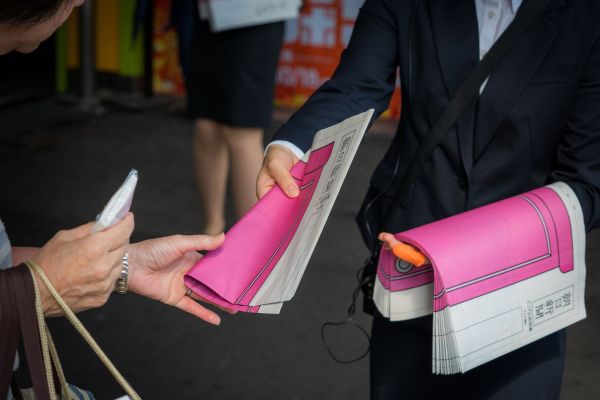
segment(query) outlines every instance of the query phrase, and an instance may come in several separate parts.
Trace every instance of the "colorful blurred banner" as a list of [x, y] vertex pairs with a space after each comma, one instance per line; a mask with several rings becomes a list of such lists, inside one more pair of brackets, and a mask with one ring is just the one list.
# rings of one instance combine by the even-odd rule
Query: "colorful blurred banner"
[[153, 92], [160, 94], [176, 94], [183, 95], [185, 92], [185, 86], [179, 61], [177, 37], [174, 30], [170, 26], [171, 0], [153, 0], [154, 7], [153, 26], [154, 30], [153, 51]]
[[[330, 77], [338, 63], [342, 51], [348, 43], [358, 11], [364, 0], [305, 0], [298, 20], [287, 21], [285, 42], [281, 52], [280, 63], [277, 75], [276, 97], [275, 102], [277, 106], [295, 109], [302, 105], [306, 100], [324, 81]], [[176, 38], [172, 30], [162, 33], [161, 28], [166, 26], [169, 16], [170, 0], [154, 0], [155, 9], [154, 14], [155, 33], [154, 48], [154, 90], [158, 93], [172, 93], [183, 94], [184, 86], [178, 62]], [[400, 111], [400, 96], [397, 88], [389, 108], [384, 115], [393, 118], [398, 118]]]
[[[276, 104], [284, 107], [297, 108], [327, 79], [332, 75], [339, 61], [340, 55], [348, 43], [358, 11], [364, 0], [304, 0], [304, 6], [298, 19], [287, 22], [285, 43], [282, 49], [277, 77]], [[399, 90], [396, 90], [386, 116], [397, 118], [400, 111]]]

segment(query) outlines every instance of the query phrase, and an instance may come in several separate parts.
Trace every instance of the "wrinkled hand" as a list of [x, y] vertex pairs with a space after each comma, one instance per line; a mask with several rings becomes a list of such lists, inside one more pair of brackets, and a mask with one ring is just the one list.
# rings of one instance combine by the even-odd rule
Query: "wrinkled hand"
[[[116, 281], [121, 271], [122, 259], [134, 227], [134, 221], [133, 214], [129, 213], [124, 219], [112, 227], [100, 232], [91, 234], [92, 222], [73, 229], [60, 231], [45, 245], [33, 259], [42, 268], [57, 291], [70, 308], [75, 312], [102, 306], [107, 300], [114, 289]], [[56, 316], [64, 314], [52, 297], [40, 278], [36, 275], [45, 316]]]
[[[196, 251], [201, 250], [212, 250], [221, 246], [224, 240], [224, 234], [215, 237], [203, 235], [177, 235], [147, 240], [129, 246], [129, 290], [141, 295], [178, 308], [212, 324], [220, 325], [220, 317], [216, 314], [185, 295], [187, 290], [184, 284], [184, 275], [203, 257]], [[205, 301], [194, 293], [193, 299]], [[218, 307], [232, 314], [234, 311]]]
[[410, 245], [397, 240], [393, 234], [385, 232], [379, 233], [378, 239], [383, 242], [386, 247], [391, 250], [396, 257], [410, 263], [417, 267], [427, 264], [430, 264], [430, 260], [420, 251], [414, 247]]
[[291, 198], [298, 196], [299, 192], [299, 188], [290, 171], [299, 160], [291, 150], [283, 146], [277, 145], [272, 145], [268, 150], [263, 161], [263, 165], [259, 173], [257, 180], [257, 195], [260, 200], [275, 184], [279, 185], [285, 194]]

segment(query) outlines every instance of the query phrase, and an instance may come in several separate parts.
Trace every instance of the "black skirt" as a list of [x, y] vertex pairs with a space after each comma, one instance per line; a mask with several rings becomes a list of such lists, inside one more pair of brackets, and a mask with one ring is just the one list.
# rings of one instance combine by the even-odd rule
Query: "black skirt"
[[279, 22], [231, 30], [218, 33], [211, 32], [207, 21], [201, 21], [196, 17], [191, 49], [191, 64], [189, 81], [187, 82], [188, 96], [188, 111], [191, 118], [207, 118], [234, 127], [268, 128], [272, 118], [275, 76], [284, 33], [284, 22]]

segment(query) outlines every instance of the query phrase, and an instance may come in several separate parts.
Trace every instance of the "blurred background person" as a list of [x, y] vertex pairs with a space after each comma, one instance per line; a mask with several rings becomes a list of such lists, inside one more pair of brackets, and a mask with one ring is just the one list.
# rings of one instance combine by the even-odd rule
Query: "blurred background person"
[[193, 146], [195, 169], [205, 220], [204, 233], [209, 234], [218, 234], [226, 229], [225, 207], [228, 175], [230, 175], [235, 211], [239, 219], [257, 200], [255, 187], [256, 177], [261, 166], [263, 155], [263, 134], [271, 123], [276, 70], [284, 33], [284, 21], [235, 29], [215, 33], [211, 31], [207, 13], [200, 10], [195, 15], [190, 60], [190, 72], [186, 75], [188, 92], [188, 113], [195, 120]]

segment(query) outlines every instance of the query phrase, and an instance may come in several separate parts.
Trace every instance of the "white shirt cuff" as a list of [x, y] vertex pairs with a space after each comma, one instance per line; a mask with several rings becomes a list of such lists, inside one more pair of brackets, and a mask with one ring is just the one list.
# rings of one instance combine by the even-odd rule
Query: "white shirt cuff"
[[279, 145], [285, 147], [294, 153], [294, 154], [298, 159], [302, 159], [305, 153], [302, 150], [292, 143], [288, 141], [282, 140], [276, 140], [271, 142], [266, 146], [265, 153], [267, 152], [269, 148], [273, 145]]

